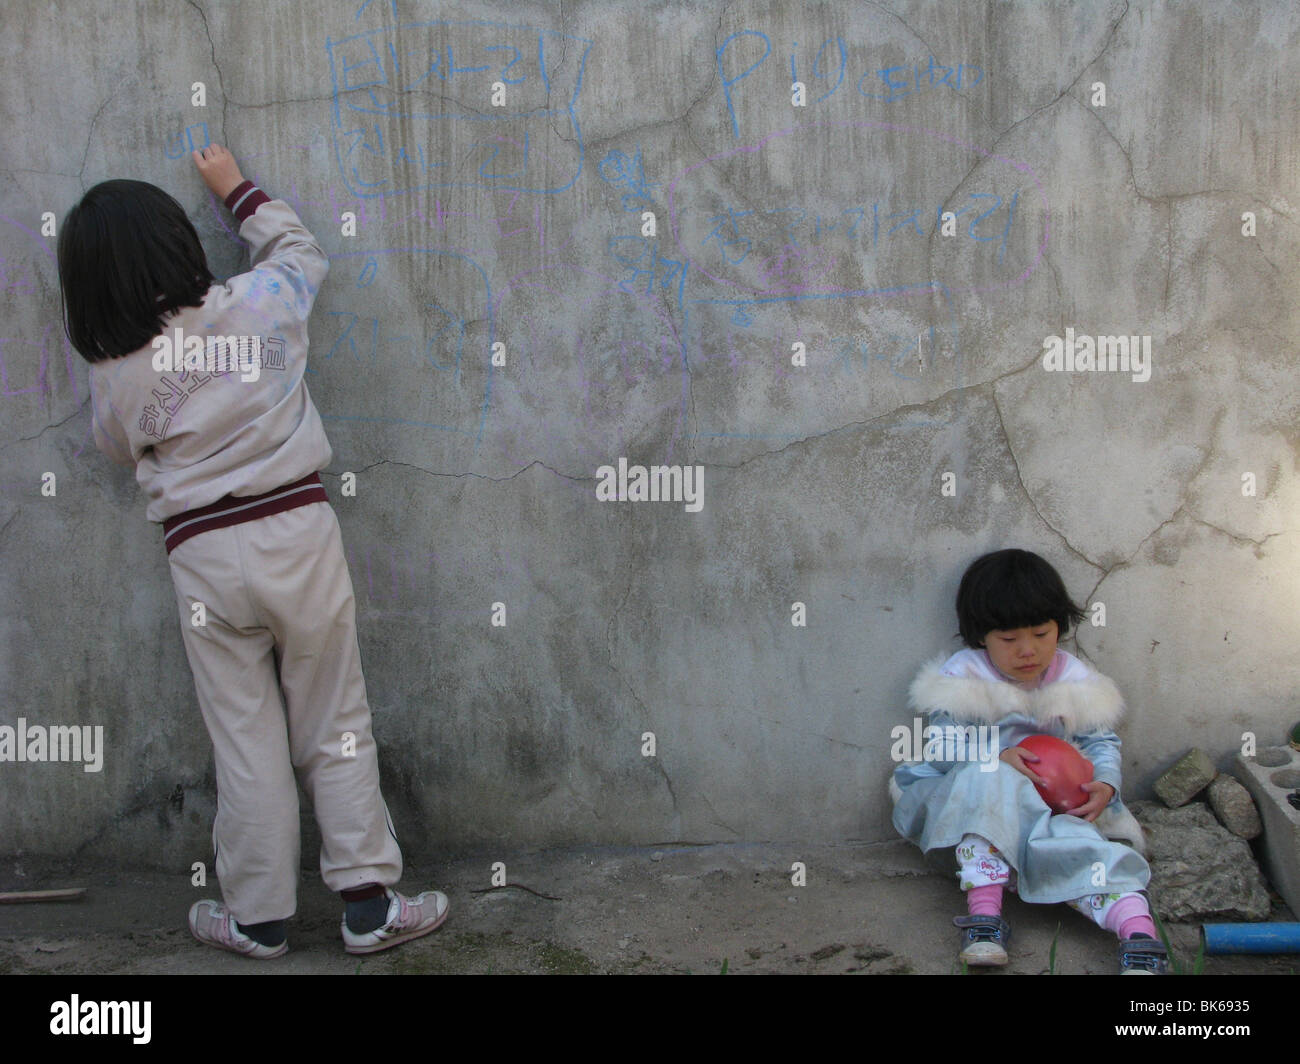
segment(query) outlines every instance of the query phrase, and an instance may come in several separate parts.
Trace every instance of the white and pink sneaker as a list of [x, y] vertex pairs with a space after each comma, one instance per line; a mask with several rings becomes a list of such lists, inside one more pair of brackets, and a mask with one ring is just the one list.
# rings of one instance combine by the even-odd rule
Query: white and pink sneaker
[[342, 924], [342, 933], [347, 952], [353, 954], [367, 954], [383, 950], [430, 933], [442, 925], [449, 912], [449, 901], [444, 893], [437, 891], [426, 891], [413, 898], [409, 898], [390, 888], [386, 888], [389, 904], [386, 922], [383, 926], [371, 932], [355, 933], [348, 928], [345, 918]]
[[188, 919], [190, 929], [195, 938], [206, 944], [255, 959], [269, 959], [281, 956], [288, 951], [287, 940], [276, 946], [264, 946], [240, 931], [233, 915], [220, 903], [210, 898], [196, 902], [190, 909]]

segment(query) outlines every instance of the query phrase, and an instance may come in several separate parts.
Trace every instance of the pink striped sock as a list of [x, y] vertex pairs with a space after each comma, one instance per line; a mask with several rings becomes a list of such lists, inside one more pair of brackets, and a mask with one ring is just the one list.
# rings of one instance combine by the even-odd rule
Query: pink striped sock
[[1121, 940], [1131, 939], [1138, 933], [1145, 934], [1155, 940], [1158, 936], [1154, 923], [1148, 914], [1127, 919], [1121, 926], [1118, 935]]
[[1116, 933], [1121, 940], [1131, 939], [1134, 934], [1142, 933], [1156, 939], [1157, 935], [1146, 899], [1141, 895], [1136, 893], [1118, 899], [1106, 915], [1106, 928]]
[[970, 888], [967, 892], [968, 911], [969, 915], [1001, 915], [1003, 886], [995, 884], [982, 886]]

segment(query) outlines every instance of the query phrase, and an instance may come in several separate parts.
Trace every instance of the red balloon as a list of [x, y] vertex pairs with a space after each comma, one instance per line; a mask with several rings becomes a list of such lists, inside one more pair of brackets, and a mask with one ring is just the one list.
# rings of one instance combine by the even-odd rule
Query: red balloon
[[1094, 777], [1093, 765], [1075, 747], [1061, 739], [1048, 735], [1031, 735], [1017, 745], [1041, 759], [1035, 762], [1024, 762], [1029, 769], [1047, 781], [1047, 785], [1034, 785], [1039, 794], [1055, 813], [1062, 813], [1082, 805], [1090, 798], [1090, 794], [1082, 789], [1081, 784], [1092, 781]]

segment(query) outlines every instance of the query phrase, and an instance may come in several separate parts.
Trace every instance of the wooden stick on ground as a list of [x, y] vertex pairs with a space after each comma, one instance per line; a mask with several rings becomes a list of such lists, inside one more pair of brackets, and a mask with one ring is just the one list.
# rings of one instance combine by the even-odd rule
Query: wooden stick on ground
[[0, 892], [0, 904], [73, 900], [79, 899], [86, 893], [87, 887], [76, 887], [62, 889], [8, 892]]

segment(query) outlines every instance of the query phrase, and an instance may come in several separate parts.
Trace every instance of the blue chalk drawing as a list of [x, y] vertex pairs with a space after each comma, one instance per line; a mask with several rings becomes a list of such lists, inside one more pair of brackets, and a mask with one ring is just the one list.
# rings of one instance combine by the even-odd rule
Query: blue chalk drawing
[[206, 122], [199, 122], [189, 126], [177, 134], [164, 145], [165, 156], [170, 159], [176, 159], [187, 157], [194, 151], [208, 147], [211, 143]]
[[[920, 64], [892, 67], [863, 73], [855, 84], [858, 95], [888, 103], [944, 84], [954, 93], [979, 85], [984, 79], [983, 68], [960, 61], [956, 67], [940, 65], [932, 54], [924, 67]], [[755, 30], [739, 30], [725, 39], [715, 53], [715, 61], [734, 136], [740, 138], [740, 129], [735, 106], [735, 87], [758, 70], [772, 54], [772, 41], [766, 34]], [[812, 79], [830, 82], [831, 70], [823, 68], [823, 59], [828, 48], [834, 46], [839, 63], [834, 68], [834, 83], [820, 96], [810, 101], [809, 106], [815, 106], [833, 96], [844, 82], [848, 64], [848, 51], [844, 40], [838, 36], [822, 42], [815, 53], [806, 76], [801, 79], [796, 59], [797, 41], [790, 57], [790, 83]], [[751, 38], [762, 41], [763, 53], [743, 70], [728, 74], [728, 51], [734, 47], [744, 49], [746, 40]], [[872, 77], [877, 78], [888, 91], [884, 93], [868, 91], [866, 87]], [[769, 105], [780, 97], [770, 84], [765, 90], [764, 100]]]
[[632, 156], [613, 148], [602, 160], [597, 169], [597, 174], [603, 181], [616, 187], [625, 186], [628, 190], [621, 197], [622, 208], [626, 212], [638, 213], [654, 207], [653, 190], [661, 187], [659, 183], [648, 181], [645, 174], [640, 144]]
[[[367, 198], [431, 188], [475, 188], [543, 194], [557, 194], [571, 188], [582, 170], [583, 148], [577, 106], [591, 40], [550, 31], [481, 20], [420, 22], [376, 28], [325, 43], [332, 83], [331, 116], [334, 152], [339, 173], [352, 194]], [[574, 144], [564, 141], [565, 159], [547, 152], [543, 144], [556, 142], [551, 122], [568, 125]], [[570, 91], [555, 83], [564, 50], [577, 52], [566, 59], [565, 68], [574, 71]], [[496, 108], [488, 102], [495, 82], [505, 85], [510, 107]], [[470, 144], [452, 140], [453, 130], [471, 131]]]

